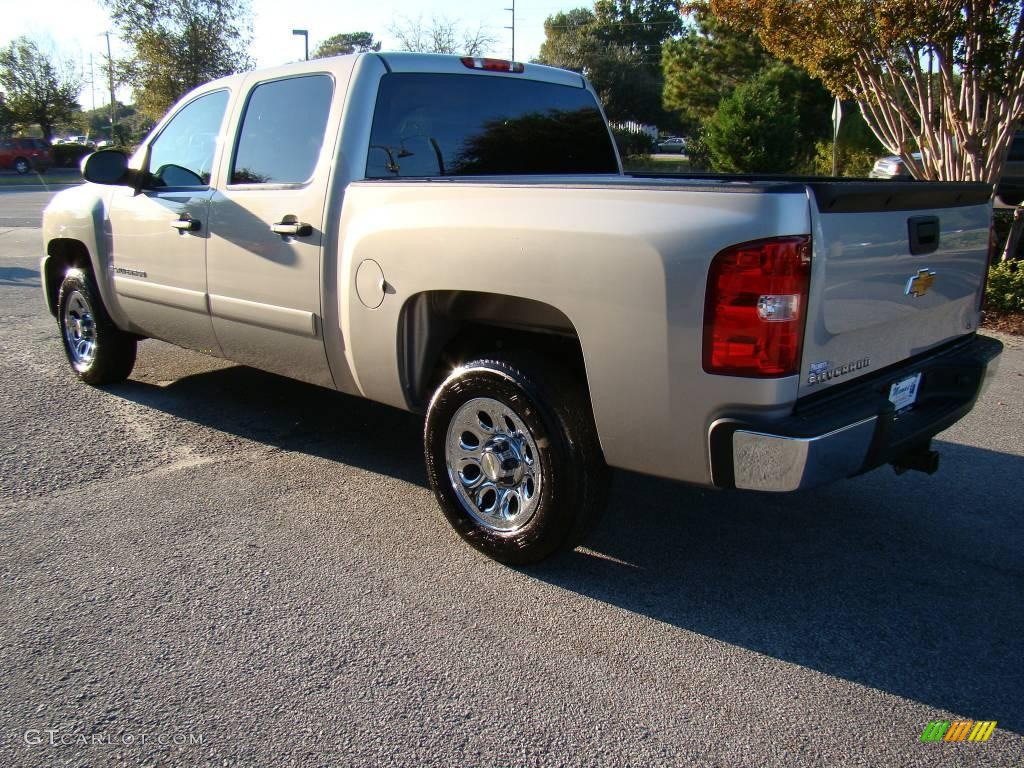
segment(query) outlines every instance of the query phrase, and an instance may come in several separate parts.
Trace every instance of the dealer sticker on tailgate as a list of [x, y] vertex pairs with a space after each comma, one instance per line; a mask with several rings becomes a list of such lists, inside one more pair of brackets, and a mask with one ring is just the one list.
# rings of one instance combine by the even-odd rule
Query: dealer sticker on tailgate
[[918, 394], [922, 373], [918, 373], [909, 377], [903, 379], [891, 385], [889, 396], [889, 400], [893, 403], [897, 412], [903, 411], [913, 405], [916, 401]]

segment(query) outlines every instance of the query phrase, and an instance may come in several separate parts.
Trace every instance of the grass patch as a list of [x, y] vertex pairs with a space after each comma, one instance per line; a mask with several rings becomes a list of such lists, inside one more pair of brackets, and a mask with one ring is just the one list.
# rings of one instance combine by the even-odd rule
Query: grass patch
[[689, 173], [694, 170], [688, 158], [681, 156], [672, 159], [658, 158], [648, 155], [635, 155], [622, 158], [625, 172], [636, 171], [659, 173]]
[[61, 170], [51, 171], [41, 174], [33, 172], [22, 175], [15, 173], [0, 173], [0, 187], [41, 185], [46, 186], [64, 186], [82, 183], [82, 178], [80, 172], [76, 170]]

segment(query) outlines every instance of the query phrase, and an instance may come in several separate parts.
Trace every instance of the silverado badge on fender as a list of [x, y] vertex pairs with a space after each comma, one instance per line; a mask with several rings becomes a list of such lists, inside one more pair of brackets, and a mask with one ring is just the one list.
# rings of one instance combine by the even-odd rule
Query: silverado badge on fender
[[936, 272], [925, 268], [919, 270], [917, 274], [909, 278], [905, 291], [905, 295], [909, 296], [920, 297], [926, 294], [935, 282], [936, 278]]

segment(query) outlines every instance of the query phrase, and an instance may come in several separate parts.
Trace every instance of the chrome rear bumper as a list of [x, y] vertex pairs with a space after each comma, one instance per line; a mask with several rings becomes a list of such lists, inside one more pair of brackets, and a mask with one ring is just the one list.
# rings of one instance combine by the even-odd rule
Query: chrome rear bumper
[[[799, 402], [792, 418], [760, 424], [741, 418], [720, 419], [712, 425], [709, 437], [714, 482], [717, 486], [775, 492], [785, 492], [808, 488], [862, 473], [928, 445], [932, 437], [967, 414], [995, 376], [1002, 347], [1001, 341], [978, 335], [970, 339], [871, 376], [831, 390], [807, 402]], [[923, 373], [917, 402], [912, 409], [897, 414], [888, 398], [890, 384], [916, 372]]]

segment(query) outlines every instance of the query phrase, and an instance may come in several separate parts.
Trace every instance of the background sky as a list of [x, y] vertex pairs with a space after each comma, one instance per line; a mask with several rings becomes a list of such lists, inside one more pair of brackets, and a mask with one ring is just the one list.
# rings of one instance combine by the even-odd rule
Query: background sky
[[[428, 4], [406, 0], [251, 0], [254, 19], [252, 52], [260, 68], [302, 59], [303, 39], [290, 33], [295, 28], [308, 28], [311, 52], [321, 40], [339, 32], [370, 31], [382, 42], [384, 50], [397, 48], [397, 43], [387, 28], [393, 21], [408, 18], [439, 16], [461, 21], [461, 25], [475, 29], [481, 23], [498, 41], [489, 53], [507, 59], [511, 54], [511, 32], [504, 27], [511, 24], [511, 0], [487, 0], [471, 5], [453, 0], [437, 0]], [[82, 69], [85, 83], [80, 101], [85, 110], [108, 103], [102, 69], [106, 43], [102, 32], [111, 31], [111, 44], [115, 58], [126, 53], [126, 47], [118, 38], [107, 13], [97, 0], [48, 0], [39, 7], [25, 1], [5, 3], [0, 40], [2, 46], [23, 33], [42, 41], [61, 55], [73, 58]], [[546, 17], [560, 10], [592, 6], [591, 0], [516, 0], [516, 59], [527, 61], [536, 56], [544, 39], [543, 23]], [[93, 57], [96, 85], [94, 90], [89, 84], [90, 53]], [[131, 101], [129, 92], [118, 91], [118, 99]]]

